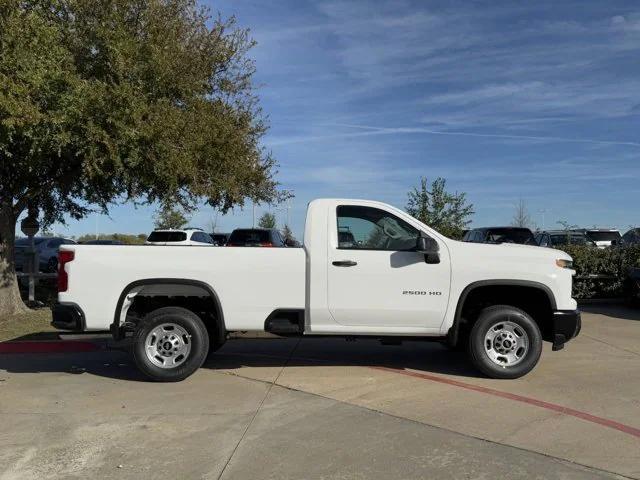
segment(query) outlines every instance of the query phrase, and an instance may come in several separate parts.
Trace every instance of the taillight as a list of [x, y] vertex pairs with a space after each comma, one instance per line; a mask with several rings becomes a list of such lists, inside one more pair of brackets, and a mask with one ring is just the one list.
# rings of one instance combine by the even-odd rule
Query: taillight
[[65, 269], [65, 264], [71, 262], [74, 258], [74, 251], [58, 251], [58, 273], [57, 280], [58, 292], [63, 292], [67, 291], [68, 287], [68, 275]]
[[269, 242], [264, 242], [260, 243], [260, 246], [263, 247], [272, 247], [274, 246], [273, 243]]

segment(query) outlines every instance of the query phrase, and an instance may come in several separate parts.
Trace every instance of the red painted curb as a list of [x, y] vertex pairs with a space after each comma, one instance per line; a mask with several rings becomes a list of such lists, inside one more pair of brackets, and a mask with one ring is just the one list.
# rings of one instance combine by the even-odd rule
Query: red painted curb
[[100, 350], [100, 346], [96, 343], [84, 341], [14, 341], [12, 342], [4, 342], [0, 343], [0, 354], [13, 354], [17, 353], [21, 354], [44, 353], [57, 353], [88, 352]]
[[608, 419], [556, 404], [520, 395], [471, 384], [439, 376], [393, 368], [385, 367], [371, 366], [369, 368], [432, 381], [494, 396], [515, 401], [524, 403], [578, 418], [582, 420], [617, 430], [624, 433], [640, 438], [640, 429]]

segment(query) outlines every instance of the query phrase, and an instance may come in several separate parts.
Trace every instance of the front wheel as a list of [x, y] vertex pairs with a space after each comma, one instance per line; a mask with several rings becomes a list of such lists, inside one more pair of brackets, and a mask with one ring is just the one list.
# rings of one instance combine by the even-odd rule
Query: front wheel
[[141, 372], [154, 381], [169, 382], [181, 381], [189, 376], [199, 368], [205, 360], [209, 349], [209, 338], [207, 330], [201, 319], [194, 313], [187, 309], [176, 307], [164, 307], [151, 312], [142, 320], [134, 335], [133, 356], [136, 364]]
[[510, 379], [518, 378], [526, 374], [533, 369], [538, 362], [542, 349], [542, 336], [536, 323], [527, 313], [515, 307], [500, 305], [484, 309], [473, 326], [469, 336], [469, 352], [471, 360], [476, 368], [491, 378]]

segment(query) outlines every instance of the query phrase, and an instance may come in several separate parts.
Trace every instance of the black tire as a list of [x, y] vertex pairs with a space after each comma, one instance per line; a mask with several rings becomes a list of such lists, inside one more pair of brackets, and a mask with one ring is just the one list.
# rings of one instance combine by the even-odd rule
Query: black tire
[[[163, 307], [149, 313], [139, 324], [134, 334], [132, 351], [134, 360], [139, 370], [151, 380], [161, 382], [175, 382], [183, 380], [191, 375], [205, 362], [209, 349], [209, 336], [205, 325], [199, 317], [191, 311], [180, 307]], [[150, 333], [155, 329], [164, 324], [173, 324], [179, 326], [187, 332], [190, 349], [182, 363], [174, 367], [159, 367], [147, 356], [145, 343]]]
[[[523, 376], [533, 369], [539, 361], [542, 349], [542, 338], [539, 327], [527, 313], [513, 306], [497, 305], [482, 310], [469, 335], [468, 344], [469, 353], [471, 361], [476, 368], [489, 377], [499, 379], [515, 379]], [[491, 359], [485, 345], [485, 336], [489, 333], [489, 329], [500, 323], [509, 321], [516, 325], [527, 334], [528, 347], [520, 360], [511, 366], [501, 365]]]

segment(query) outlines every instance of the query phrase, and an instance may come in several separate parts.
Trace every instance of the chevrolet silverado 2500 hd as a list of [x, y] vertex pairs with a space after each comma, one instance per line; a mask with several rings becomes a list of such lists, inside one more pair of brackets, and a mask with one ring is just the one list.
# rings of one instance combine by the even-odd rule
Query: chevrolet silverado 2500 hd
[[169, 247], [158, 246], [102, 247], [100, 251], [80, 245], [64, 245], [59, 252], [58, 302], [53, 308], [53, 325], [61, 330], [102, 331], [109, 329], [116, 339], [132, 339], [132, 355], [139, 369], [154, 381], [177, 381], [186, 378], [202, 365], [208, 355], [222, 346], [230, 331], [264, 331], [285, 336], [330, 336], [438, 340], [452, 347], [465, 346], [475, 367], [493, 378], [517, 378], [529, 372], [539, 360], [543, 339], [551, 342], [555, 351], [580, 332], [580, 315], [572, 295], [572, 258], [562, 251], [515, 244], [475, 244], [450, 240], [399, 209], [375, 201], [323, 199], [310, 202], [307, 213], [303, 248]]

